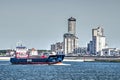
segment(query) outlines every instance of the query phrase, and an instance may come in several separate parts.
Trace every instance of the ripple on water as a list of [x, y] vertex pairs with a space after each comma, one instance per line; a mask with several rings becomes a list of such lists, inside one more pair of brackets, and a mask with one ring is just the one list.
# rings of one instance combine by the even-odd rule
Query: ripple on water
[[93, 62], [64, 62], [64, 64], [72, 64], [69, 66], [61, 65], [57, 66], [59, 65], [12, 65], [8, 62], [0, 62], [0, 80], [120, 80], [120, 63], [109, 63]]

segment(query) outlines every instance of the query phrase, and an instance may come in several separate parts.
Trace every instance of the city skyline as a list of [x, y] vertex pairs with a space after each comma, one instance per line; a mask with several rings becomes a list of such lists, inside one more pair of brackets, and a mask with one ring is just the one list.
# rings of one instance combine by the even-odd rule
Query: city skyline
[[77, 18], [76, 19], [76, 34], [79, 39], [79, 46], [87, 46], [87, 44], [91, 39], [92, 33], [92, 29], [96, 27], [101, 27], [105, 29], [104, 33], [106, 37], [107, 41], [109, 47], [116, 47], [120, 48], [119, 28], [120, 24], [119, 22], [120, 20], [120, 1], [118, 0], [112, 1], [114, 0], [104, 0], [106, 1], [94, 0], [90, 1], [86, 0], [72, 0], [66, 1], [68, 0], [63, 1], [53, 0], [52, 1], [46, 0], [24, 0], [26, 1], [20, 0], [19, 1], [13, 0], [4, 0], [6, 1], [0, 0], [0, 37], [1, 35], [0, 44], [0, 49], [15, 48], [16, 44], [18, 41], [22, 41], [24, 46], [25, 44], [28, 48], [45, 49], [50, 49], [50, 45], [57, 42], [62, 42], [63, 40], [63, 34], [67, 32], [68, 26], [67, 19], [71, 17]]

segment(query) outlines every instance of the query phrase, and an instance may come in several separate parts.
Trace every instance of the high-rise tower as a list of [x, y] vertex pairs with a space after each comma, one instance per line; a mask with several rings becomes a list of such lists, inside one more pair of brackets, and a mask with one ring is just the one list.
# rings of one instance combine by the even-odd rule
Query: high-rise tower
[[75, 35], [76, 33], [76, 19], [72, 17], [68, 19], [68, 33], [73, 34]]
[[76, 36], [76, 19], [72, 17], [68, 19], [68, 33], [65, 33], [63, 37], [64, 37], [64, 51], [65, 55], [69, 55], [69, 53], [73, 53], [74, 49], [76, 49], [78, 46], [78, 38]]
[[102, 49], [106, 48], [106, 39], [104, 35], [104, 29], [100, 27], [92, 29], [92, 41], [90, 41], [89, 45], [88, 43], [89, 47], [88, 49], [90, 53], [98, 55], [99, 54], [100, 55], [104, 55], [101, 53]]

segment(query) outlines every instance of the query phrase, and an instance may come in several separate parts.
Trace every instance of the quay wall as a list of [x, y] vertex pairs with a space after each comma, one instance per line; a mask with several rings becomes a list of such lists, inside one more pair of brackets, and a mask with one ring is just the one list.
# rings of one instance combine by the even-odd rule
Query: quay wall
[[103, 59], [109, 61], [116, 60], [120, 60], [120, 56], [65, 56], [64, 60], [66, 61], [69, 60], [73, 60], [74, 62], [74, 60], [87, 61], [97, 61], [95, 60], [103, 61]]

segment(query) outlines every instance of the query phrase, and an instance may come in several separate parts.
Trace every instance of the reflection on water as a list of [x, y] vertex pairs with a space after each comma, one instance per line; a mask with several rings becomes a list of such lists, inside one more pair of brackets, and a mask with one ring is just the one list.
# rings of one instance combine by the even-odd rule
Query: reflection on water
[[13, 65], [11, 64], [7, 61], [3, 62], [5, 61], [0, 61], [0, 80], [120, 80], [120, 63], [113, 63], [97, 62], [63, 62], [63, 64], [71, 64], [69, 65]]

